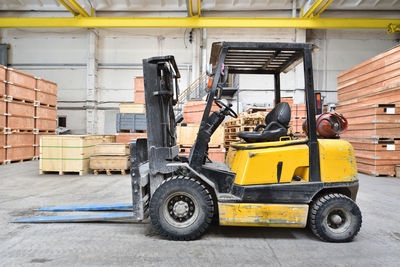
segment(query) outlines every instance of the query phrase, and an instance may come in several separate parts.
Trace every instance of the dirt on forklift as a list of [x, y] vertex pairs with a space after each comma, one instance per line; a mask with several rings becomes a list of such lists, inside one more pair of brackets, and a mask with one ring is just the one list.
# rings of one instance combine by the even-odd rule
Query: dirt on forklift
[[[358, 189], [357, 169], [352, 146], [344, 140], [318, 138], [316, 133], [315, 102], [313, 83], [312, 56], [313, 44], [303, 43], [222, 42], [213, 44], [210, 62], [212, 66], [212, 84], [208, 91], [207, 102], [197, 136], [188, 158], [179, 157], [176, 141], [176, 122], [173, 107], [177, 103], [179, 71], [173, 56], [156, 57], [143, 60], [143, 65], [147, 123], [147, 139], [139, 139], [131, 145], [133, 209], [134, 216], [138, 221], [150, 216], [152, 225], [160, 235], [172, 240], [191, 240], [199, 237], [207, 230], [214, 217], [218, 218], [220, 225], [241, 226], [291, 227], [304, 228], [308, 224], [316, 236], [325, 241], [343, 242], [352, 240], [360, 230], [362, 219], [360, 210], [355, 202]], [[252, 132], [242, 132], [237, 135], [244, 141], [233, 144], [227, 163], [207, 161], [208, 144], [213, 133], [227, 116], [238, 117], [231, 106], [222, 101], [224, 83], [228, 74], [248, 74], [273, 75], [275, 88], [275, 108], [265, 117], [265, 124], [260, 125]], [[289, 71], [301, 61], [304, 65], [305, 99], [307, 110], [307, 139], [293, 141], [288, 134], [288, 127], [291, 116], [290, 105], [280, 101], [280, 73]], [[219, 111], [210, 112], [213, 102], [220, 107]]]

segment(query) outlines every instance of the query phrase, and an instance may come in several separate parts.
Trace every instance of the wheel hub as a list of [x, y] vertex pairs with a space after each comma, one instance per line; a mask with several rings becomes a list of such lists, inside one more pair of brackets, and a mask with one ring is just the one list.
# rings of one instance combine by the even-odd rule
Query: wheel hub
[[341, 224], [343, 220], [342, 217], [336, 214], [335, 214], [333, 215], [332, 215], [330, 219], [333, 223], [337, 225]]
[[164, 205], [164, 210], [166, 217], [167, 221], [172, 225], [180, 228], [185, 227], [193, 223], [196, 219], [198, 215], [198, 208], [196, 208], [196, 201], [191, 198], [193, 197], [184, 192], [176, 192], [169, 197], [166, 201]]
[[173, 211], [175, 215], [179, 217], [183, 217], [186, 216], [189, 210], [189, 204], [181, 200], [174, 204]]

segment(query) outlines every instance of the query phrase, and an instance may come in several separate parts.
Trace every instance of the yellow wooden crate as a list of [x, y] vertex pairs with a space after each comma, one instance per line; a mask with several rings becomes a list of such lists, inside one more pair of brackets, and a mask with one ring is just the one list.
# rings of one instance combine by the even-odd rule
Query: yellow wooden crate
[[145, 104], [131, 103], [120, 103], [120, 113], [130, 113], [141, 114], [145, 114]]
[[[178, 144], [183, 145], [193, 145], [197, 137], [197, 135], [199, 128], [199, 124], [188, 124], [185, 126], [177, 126], [177, 134]], [[222, 146], [224, 142], [224, 130], [222, 126], [221, 126], [217, 128], [217, 129], [211, 137], [211, 139], [209, 143], [209, 146]]]
[[129, 144], [123, 143], [103, 143], [101, 144], [97, 144], [95, 148], [95, 155], [116, 155], [120, 156], [129, 155], [130, 153], [129, 148]]
[[103, 136], [77, 135], [55, 135], [53, 136], [41, 136], [40, 143], [40, 174], [47, 172], [57, 172], [61, 175], [65, 172], [78, 172], [81, 176], [89, 172], [89, 165], [90, 157], [94, 154], [96, 145], [103, 142]]

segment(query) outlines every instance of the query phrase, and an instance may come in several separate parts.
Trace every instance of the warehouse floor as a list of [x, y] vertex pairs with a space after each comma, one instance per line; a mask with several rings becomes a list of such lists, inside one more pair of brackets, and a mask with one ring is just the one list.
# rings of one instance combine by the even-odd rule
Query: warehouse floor
[[0, 257], [2, 266], [44, 263], [51, 266], [60, 265], [155, 265], [167, 266], [186, 265], [217, 265], [221, 266], [238, 265], [280, 265], [285, 266], [300, 265], [315, 266], [320, 265], [359, 266], [398, 265], [400, 261], [400, 179], [392, 178], [376, 178], [360, 174], [360, 189], [358, 202], [363, 213], [363, 225], [360, 233], [352, 243], [336, 244], [320, 242], [306, 229], [243, 228], [212, 226], [209, 232], [200, 240], [188, 242], [174, 242], [161, 239], [151, 228], [150, 224], [116, 223], [35, 224], [19, 224], [11, 223], [12, 219], [41, 215], [45, 214], [32, 211], [40, 206], [116, 203], [130, 202], [130, 176], [120, 176], [92, 175], [81, 177], [74, 175], [38, 175], [38, 161], [30, 161], [0, 167]]

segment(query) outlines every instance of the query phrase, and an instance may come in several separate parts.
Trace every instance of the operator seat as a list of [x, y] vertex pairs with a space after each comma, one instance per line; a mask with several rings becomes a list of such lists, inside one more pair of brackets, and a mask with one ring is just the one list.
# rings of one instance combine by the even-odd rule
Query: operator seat
[[[263, 124], [257, 125], [253, 132], [239, 132], [237, 136], [245, 140], [246, 142], [251, 143], [271, 141], [279, 141], [280, 137], [287, 136], [287, 131], [291, 116], [291, 112], [289, 104], [285, 102], [281, 102], [276, 105], [266, 116], [265, 121], [265, 125]], [[259, 130], [263, 128], [263, 130]]]

